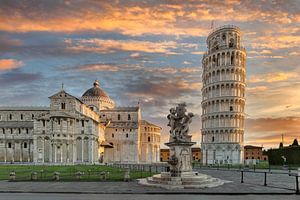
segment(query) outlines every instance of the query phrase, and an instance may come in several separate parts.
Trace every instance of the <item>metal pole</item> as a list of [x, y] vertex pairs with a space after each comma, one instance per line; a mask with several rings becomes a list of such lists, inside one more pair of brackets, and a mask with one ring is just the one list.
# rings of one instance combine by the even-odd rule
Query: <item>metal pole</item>
[[244, 183], [244, 179], [243, 181], [244, 177], [243, 170], [241, 172], [241, 183]]
[[264, 172], [264, 186], [267, 186], [267, 172]]
[[299, 182], [298, 177], [300, 176], [296, 175], [296, 194], [300, 194], [299, 187]]

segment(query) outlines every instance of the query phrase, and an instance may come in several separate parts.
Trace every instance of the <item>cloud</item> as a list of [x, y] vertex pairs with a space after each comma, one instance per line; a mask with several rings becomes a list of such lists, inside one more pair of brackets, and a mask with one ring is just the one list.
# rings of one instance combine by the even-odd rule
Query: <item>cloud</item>
[[285, 117], [283, 118], [264, 118], [250, 119], [246, 119], [245, 130], [245, 136], [247, 144], [262, 145], [262, 144], [266, 147], [270, 147], [279, 146], [279, 144], [282, 140], [282, 134], [284, 134], [285, 145], [290, 144], [296, 138], [300, 139], [300, 132], [299, 134], [300, 126], [300, 117]]
[[255, 37], [256, 41], [251, 44], [251, 45], [253, 48], [262, 49], [266, 48], [271, 49], [281, 49], [294, 47], [298, 47], [300, 44], [300, 35], [293, 35], [291, 34], [287, 35], [283, 35], [272, 33], [272, 34], [265, 36]]
[[53, 32], [69, 32], [92, 31], [109, 31], [118, 32], [128, 35], [158, 34], [175, 35], [187, 35], [202, 36], [208, 33], [207, 26], [213, 20], [223, 24], [227, 22], [252, 22], [257, 21], [269, 24], [290, 24], [299, 22], [299, 14], [290, 12], [297, 6], [290, 3], [286, 4], [280, 1], [273, 2], [263, 1], [255, 4], [250, 1], [236, 1], [228, 0], [223, 2], [213, 1], [195, 1], [191, 0], [184, 3], [179, 1], [171, 2], [115, 1], [101, 1], [101, 2], [85, 0], [73, 2], [56, 1], [46, 2], [27, 1], [21, 4], [16, 2], [4, 2], [1, 6], [0, 15], [2, 22], [0, 25], [0, 30], [12, 32], [44, 31]]
[[71, 69], [73, 69], [81, 71], [92, 71], [90, 72], [97, 71], [104, 71], [115, 72], [119, 71], [119, 67], [115, 65], [111, 64], [85, 64], [87, 65], [83, 65], [77, 66]]
[[34, 81], [38, 80], [42, 78], [42, 75], [34, 73], [30, 73], [14, 72], [7, 72], [3, 74], [1, 74], [0, 79], [0, 85], [3, 86], [14, 86], [21, 83], [23, 84], [25, 83], [27, 84]]
[[198, 74], [201, 70], [201, 68], [200, 67], [196, 68], [195, 68], [189, 67], [191, 68], [181, 68], [179, 71], [182, 73], [193, 73], [198, 72]]
[[0, 71], [4, 71], [20, 68], [22, 65], [23, 67], [23, 62], [21, 61], [16, 60], [12, 59], [0, 59]]
[[177, 43], [173, 41], [155, 42], [146, 41], [128, 40], [106, 40], [94, 38], [95, 39], [76, 39], [74, 40], [70, 39], [66, 39], [65, 42], [69, 51], [78, 52], [82, 52], [105, 53], [109, 53], [120, 51], [135, 51], [135, 58], [137, 55], [136, 51], [148, 53], [154, 53], [173, 54], [177, 54], [171, 50], [178, 48], [177, 47]]
[[274, 73], [260, 74], [256, 75], [252, 75], [248, 81], [250, 83], [268, 82], [267, 83], [277, 82], [289, 80], [293, 78], [299, 78], [299, 74], [294, 72], [272, 72]]

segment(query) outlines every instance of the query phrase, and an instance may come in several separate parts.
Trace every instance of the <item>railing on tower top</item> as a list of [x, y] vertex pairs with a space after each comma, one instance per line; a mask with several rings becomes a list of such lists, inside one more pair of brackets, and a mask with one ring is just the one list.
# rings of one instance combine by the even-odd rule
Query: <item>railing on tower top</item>
[[223, 26], [215, 28], [210, 31], [208, 35], [210, 35], [215, 32], [222, 29], [227, 28], [233, 28], [238, 30], [239, 32], [240, 30], [241, 29], [237, 26], [233, 25], [223, 25]]

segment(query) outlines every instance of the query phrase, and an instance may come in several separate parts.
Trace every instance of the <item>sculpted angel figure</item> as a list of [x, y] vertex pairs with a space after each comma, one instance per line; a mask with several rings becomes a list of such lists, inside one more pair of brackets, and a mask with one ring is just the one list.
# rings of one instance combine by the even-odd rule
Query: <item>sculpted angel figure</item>
[[169, 126], [171, 127], [170, 132], [171, 135], [174, 136], [176, 135], [174, 135], [175, 133], [174, 134], [175, 128], [175, 122], [177, 118], [176, 114], [176, 110], [175, 108], [171, 108], [170, 111], [170, 113], [167, 117], [169, 121], [168, 126]]
[[170, 114], [167, 117], [169, 121], [168, 126], [170, 126], [170, 135], [172, 139], [172, 140], [179, 141], [186, 141], [190, 140], [190, 136], [188, 136], [189, 129], [189, 125], [192, 121], [193, 113], [190, 113], [186, 114], [186, 104], [184, 103], [180, 104], [177, 104], [179, 105], [175, 108], [171, 108], [170, 110]]
[[187, 113], [189, 114], [185, 116], [182, 126], [181, 135], [183, 136], [187, 136], [189, 131], [189, 125], [192, 121], [192, 117], [195, 115], [192, 113]]

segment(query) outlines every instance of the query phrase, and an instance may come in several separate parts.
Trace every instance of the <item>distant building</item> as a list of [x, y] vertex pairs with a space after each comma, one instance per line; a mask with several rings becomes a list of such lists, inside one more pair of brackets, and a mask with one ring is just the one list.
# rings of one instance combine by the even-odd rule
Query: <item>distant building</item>
[[[201, 161], [202, 157], [202, 155], [201, 148], [197, 147], [193, 147], [195, 148], [192, 148], [192, 160], [195, 161]], [[170, 152], [169, 154], [169, 149], [160, 149], [160, 161], [162, 162], [166, 162], [169, 160]]]
[[101, 89], [98, 81], [95, 81], [93, 87], [89, 89], [79, 98], [67, 93], [63, 88], [58, 92], [50, 97], [50, 107], [0, 107], [0, 162], [13, 163], [18, 162], [49, 163], [66, 164], [107, 162], [136, 163], [148, 163], [159, 162], [160, 134], [161, 128], [142, 119], [140, 106], [128, 107], [115, 107], [114, 101]]
[[264, 155], [262, 149], [263, 147], [249, 145], [245, 145], [247, 146], [244, 146], [244, 153], [245, 163], [248, 164], [258, 163], [260, 161], [267, 161], [268, 159], [267, 155]]
[[162, 162], [166, 162], [169, 160], [170, 152], [169, 154], [169, 149], [160, 149], [160, 161]]
[[201, 161], [202, 159], [202, 155], [201, 148], [197, 147], [193, 148], [192, 149], [192, 158], [193, 156], [192, 160], [195, 161]]

